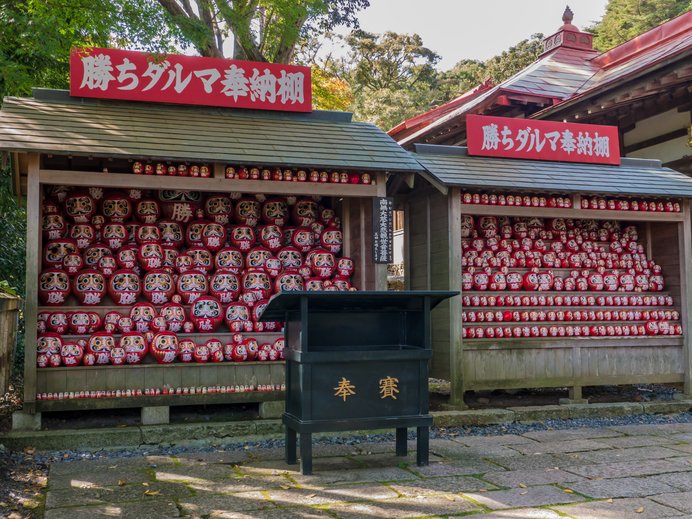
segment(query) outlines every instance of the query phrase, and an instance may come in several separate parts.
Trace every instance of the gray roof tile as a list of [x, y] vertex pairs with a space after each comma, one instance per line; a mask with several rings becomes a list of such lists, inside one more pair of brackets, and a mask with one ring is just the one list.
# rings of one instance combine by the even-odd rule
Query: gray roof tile
[[316, 111], [311, 114], [267, 113], [229, 109], [72, 99], [59, 92], [50, 92], [45, 99], [5, 97], [0, 114], [0, 149], [14, 151], [116, 157], [168, 159], [230, 163], [272, 165], [407, 172], [421, 171], [421, 166], [387, 134], [372, 124], [352, 121], [342, 113], [332, 114]]
[[626, 159], [620, 166], [523, 160], [467, 156], [465, 148], [448, 146], [418, 145], [413, 155], [436, 181], [447, 186], [457, 186], [471, 189], [480, 186], [500, 189], [505, 188], [536, 191], [594, 193], [625, 195], [651, 195], [685, 197], [692, 197], [692, 178], [671, 169], [653, 166], [649, 160]]

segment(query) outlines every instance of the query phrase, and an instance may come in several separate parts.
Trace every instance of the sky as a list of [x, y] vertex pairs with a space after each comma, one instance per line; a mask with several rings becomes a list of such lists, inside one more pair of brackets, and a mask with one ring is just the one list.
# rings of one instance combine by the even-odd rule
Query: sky
[[484, 60], [498, 54], [535, 33], [552, 34], [562, 25], [561, 17], [567, 2], [574, 13], [573, 23], [581, 29], [600, 19], [604, 13], [607, 0], [387, 0], [370, 0], [370, 6], [359, 15], [360, 26], [365, 31], [379, 33], [390, 31], [401, 33], [418, 33], [426, 46], [442, 56], [437, 68], [445, 71], [464, 58]]

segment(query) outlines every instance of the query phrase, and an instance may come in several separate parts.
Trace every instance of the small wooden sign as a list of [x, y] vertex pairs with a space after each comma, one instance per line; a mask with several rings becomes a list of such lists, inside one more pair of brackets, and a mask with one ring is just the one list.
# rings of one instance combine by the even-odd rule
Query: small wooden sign
[[381, 197], [373, 198], [373, 215], [372, 219], [373, 229], [373, 259], [375, 263], [384, 264], [388, 264], [393, 262], [393, 198]]

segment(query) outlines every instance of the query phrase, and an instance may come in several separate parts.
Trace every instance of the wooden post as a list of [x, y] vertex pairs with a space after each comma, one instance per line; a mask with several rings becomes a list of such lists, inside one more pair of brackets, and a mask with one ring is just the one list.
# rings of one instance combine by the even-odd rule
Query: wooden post
[[[461, 408], [465, 407], [464, 402], [463, 357], [462, 322], [461, 323], [462, 306], [461, 295], [449, 299], [449, 328], [450, 360], [450, 378], [451, 390], [450, 403], [455, 406]], [[449, 191], [448, 202], [449, 206], [448, 211], [449, 216], [448, 225], [449, 263], [449, 290], [460, 291], [462, 283], [461, 274], [462, 255], [461, 232], [461, 193], [459, 188], [454, 188]]]
[[412, 290], [411, 283], [411, 220], [410, 215], [411, 207], [407, 199], [404, 205], [404, 249], [403, 253], [404, 269], [404, 284], [405, 290]]
[[678, 226], [678, 231], [680, 262], [680, 295], [681, 321], [683, 328], [683, 359], [684, 393], [687, 395], [692, 395], [692, 332], [689, 321], [692, 316], [692, 270], [690, 264], [691, 259], [690, 255], [692, 248], [692, 228], [690, 210], [690, 199], [685, 199], [682, 204], [684, 219]]
[[41, 190], [39, 182], [40, 154], [29, 154], [28, 161], [27, 198], [26, 272], [25, 323], [24, 398], [24, 411], [33, 414], [35, 410], [36, 387], [37, 382], [36, 359], [38, 284], [41, 244]]

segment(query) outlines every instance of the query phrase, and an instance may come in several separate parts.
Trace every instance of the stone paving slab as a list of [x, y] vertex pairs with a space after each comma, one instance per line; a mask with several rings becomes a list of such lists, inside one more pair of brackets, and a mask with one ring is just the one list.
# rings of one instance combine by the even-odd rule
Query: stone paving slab
[[267, 492], [270, 499], [275, 505], [283, 507], [295, 506], [299, 504], [309, 506], [358, 501], [384, 500], [398, 497], [397, 492], [382, 484], [375, 483], [355, 485], [340, 485], [336, 487], [321, 489], [302, 488], [292, 487], [288, 489], [271, 490]]
[[593, 451], [601, 449], [610, 449], [611, 447], [605, 443], [601, 443], [595, 440], [583, 439], [576, 439], [572, 440], [549, 441], [537, 443], [512, 445], [510, 448], [515, 450], [522, 454], [548, 454]]
[[532, 487], [493, 491], [485, 493], [464, 493], [463, 495], [474, 502], [494, 510], [499, 509], [541, 506], [576, 502], [583, 501], [584, 498], [572, 493], [567, 493], [560, 489], [554, 486], [536, 486]]
[[669, 445], [668, 447], [673, 450], [679, 451], [680, 452], [692, 454], [692, 444], [678, 444], [674, 445]]
[[584, 480], [584, 477], [553, 468], [547, 468], [542, 470], [523, 470], [499, 472], [491, 472], [483, 474], [482, 478], [485, 480], [500, 486], [509, 487], [517, 487], [521, 485], [529, 486], [550, 484], [557, 483], [570, 483]]
[[583, 481], [573, 483], [565, 484], [565, 486], [579, 493], [592, 498], [610, 498], [652, 496], [653, 495], [673, 492], [677, 489], [661, 481], [649, 478], [627, 477], [629, 478], [621, 478]]
[[329, 485], [353, 483], [363, 483], [380, 482], [399, 481], [417, 479], [416, 475], [408, 471], [394, 466], [383, 468], [362, 468], [346, 470], [322, 471], [315, 471], [313, 475], [303, 475], [297, 471], [289, 474], [289, 477], [304, 486], [314, 488], [321, 488], [325, 485]]
[[180, 517], [179, 511], [176, 505], [173, 501], [158, 500], [152, 500], [145, 502], [112, 504], [84, 507], [76, 507], [62, 508], [47, 510], [43, 519], [90, 519], [107, 518], [112, 519], [117, 517], [130, 518], [165, 519]]
[[523, 437], [543, 442], [550, 442], [583, 439], [599, 438], [618, 437], [622, 436], [622, 434], [614, 430], [603, 428], [576, 428], [578, 429], [562, 430], [534, 431], [523, 433]]
[[98, 488], [118, 486], [119, 482], [133, 483], [153, 482], [153, 475], [150, 470], [141, 467], [128, 470], [107, 470], [96, 472], [87, 472], [68, 474], [55, 474], [51, 473], [50, 482], [50, 490], [77, 488]]
[[571, 454], [537, 454], [522, 456], [516, 456], [500, 458], [500, 457], [491, 458], [489, 461], [501, 468], [509, 470], [535, 470], [549, 468], [561, 468], [567, 466], [576, 466], [582, 464], [591, 464], [582, 459], [580, 455], [576, 453]]
[[637, 461], [591, 465], [583, 465], [572, 467], [563, 467], [564, 470], [592, 479], [597, 478], [614, 478], [643, 476], [675, 472], [683, 472], [690, 469], [685, 467], [683, 463], [673, 460], [639, 460]]
[[499, 467], [483, 460], [472, 459], [467, 461], [455, 460], [443, 463], [433, 463], [427, 466], [420, 467], [415, 465], [410, 465], [406, 468], [411, 472], [422, 477], [462, 476], [461, 475], [481, 474], [489, 471], [498, 470]]
[[374, 503], [355, 503], [328, 507], [330, 511], [335, 513], [342, 519], [371, 519], [376, 518], [399, 519], [435, 515], [460, 514], [480, 510], [480, 507], [460, 496], [451, 494], [436, 496], [424, 496], [381, 501]]
[[260, 492], [246, 492], [248, 493], [225, 494], [217, 494], [201, 493], [191, 497], [181, 498], [177, 500], [179, 508], [185, 515], [190, 515], [194, 517], [212, 516], [215, 517], [230, 517], [231, 513], [235, 512], [276, 509], [276, 505], [269, 500]]
[[422, 495], [429, 495], [441, 493], [453, 493], [472, 492], [493, 490], [499, 488], [494, 485], [474, 477], [464, 476], [453, 476], [451, 477], [438, 477], [393, 483], [388, 483], [389, 487], [402, 496], [415, 497]]
[[[495, 445], [491, 443], [484, 445], [478, 444], [468, 447], [461, 445], [459, 441], [437, 439], [431, 442], [430, 449], [435, 455], [454, 459], [485, 458], [494, 456], [501, 457], [518, 455], [518, 451], [508, 446], [500, 445]], [[523, 444], [513, 444], [516, 445], [525, 445]]]
[[671, 444], [675, 444], [677, 442], [671, 437], [667, 437], [651, 435], [637, 435], [633, 436], [620, 436], [609, 438], [599, 438], [598, 441], [612, 446], [610, 447], [625, 449], [630, 448], [665, 445], [668, 447], [672, 448]]
[[652, 500], [664, 505], [669, 506], [685, 513], [692, 513], [692, 491], [690, 492], [682, 492], [666, 494], [663, 494], [651, 497]]
[[472, 518], [487, 519], [563, 519], [564, 517], [556, 512], [548, 509], [536, 508], [531, 509], [527, 508], [522, 509], [502, 510], [484, 514], [473, 515]]
[[648, 479], [664, 483], [681, 491], [692, 491], [692, 471], [688, 472], [663, 474], [648, 477]]
[[191, 495], [190, 491], [184, 486], [158, 483], [152, 483], [145, 486], [138, 484], [127, 484], [122, 486], [95, 488], [66, 488], [48, 491], [46, 499], [46, 509], [76, 506], [95, 505], [141, 501], [145, 501], [154, 497], [172, 499]]
[[681, 452], [667, 447], [647, 446], [649, 447], [641, 447], [622, 449], [602, 450], [591, 452], [583, 452], [581, 455], [583, 459], [597, 463], [615, 463], [623, 461], [629, 461], [653, 459], [662, 459], [679, 456]]
[[534, 440], [525, 435], [505, 434], [507, 435], [489, 436], [460, 436], [450, 437], [451, 440], [462, 444], [469, 447], [479, 447], [494, 446], [498, 445], [503, 446], [526, 443], [532, 443]]
[[553, 509], [576, 519], [620, 519], [629, 519], [633, 518], [640, 519], [660, 519], [679, 516], [683, 514], [673, 508], [659, 504], [648, 499], [640, 498], [626, 498], [622, 499], [613, 499], [612, 502], [606, 501], [594, 501], [566, 506], [550, 507]]

